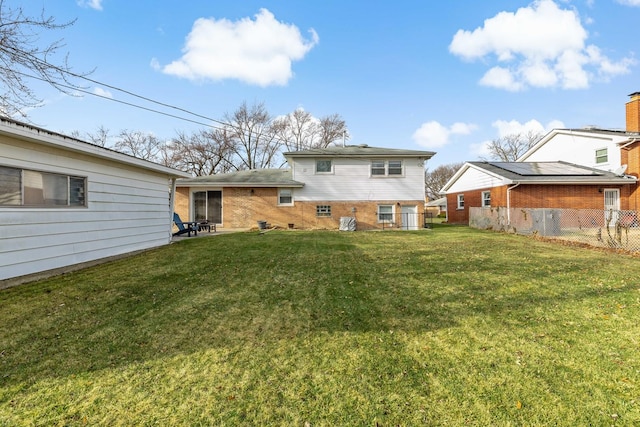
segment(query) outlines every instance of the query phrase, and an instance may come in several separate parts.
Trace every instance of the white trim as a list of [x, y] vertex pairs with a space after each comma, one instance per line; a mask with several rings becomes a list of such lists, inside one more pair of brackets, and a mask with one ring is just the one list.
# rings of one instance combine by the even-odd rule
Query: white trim
[[[294, 193], [292, 188], [278, 188], [277, 203], [278, 206], [294, 206]], [[281, 194], [283, 191], [287, 191], [290, 193], [289, 197], [291, 198], [291, 202], [287, 203], [281, 203]]]

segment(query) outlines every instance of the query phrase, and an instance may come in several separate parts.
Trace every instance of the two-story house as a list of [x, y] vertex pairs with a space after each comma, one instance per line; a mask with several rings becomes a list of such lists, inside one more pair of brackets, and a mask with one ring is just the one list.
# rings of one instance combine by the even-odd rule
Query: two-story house
[[441, 192], [447, 196], [448, 222], [469, 224], [469, 209], [473, 207], [493, 208], [497, 207], [514, 208], [560, 208], [614, 210], [638, 210], [640, 206], [640, 194], [637, 190], [637, 181], [640, 174], [640, 92], [632, 93], [626, 105], [626, 130], [610, 130], [594, 128], [574, 129], [555, 129], [551, 131], [515, 162], [466, 162], [443, 188]]
[[339, 229], [341, 217], [356, 218], [357, 230], [389, 228], [416, 229], [422, 227], [424, 212], [424, 163], [436, 153], [428, 151], [380, 148], [359, 145], [355, 146], [341, 146], [284, 153], [289, 169], [251, 170], [178, 180], [175, 210], [182, 218], [197, 221], [207, 219], [221, 228], [254, 228], [259, 221], [265, 221], [271, 225], [283, 228], [316, 229]]

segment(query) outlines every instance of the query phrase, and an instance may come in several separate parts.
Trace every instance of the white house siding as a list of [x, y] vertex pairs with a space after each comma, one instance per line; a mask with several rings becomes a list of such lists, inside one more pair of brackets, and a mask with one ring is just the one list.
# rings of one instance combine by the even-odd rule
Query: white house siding
[[[558, 130], [552, 132], [549, 139], [542, 145], [538, 148], [526, 154], [517, 161], [535, 162], [550, 161], [563, 161], [609, 171], [613, 171], [619, 167], [621, 162], [620, 151], [616, 143], [628, 139], [608, 134], [593, 132], [584, 132], [565, 130]], [[607, 148], [608, 152], [608, 161], [605, 163], [596, 164], [595, 157], [596, 150]]]
[[307, 158], [297, 158], [291, 164], [293, 179], [305, 183], [304, 188], [295, 188], [294, 193], [295, 201], [324, 201], [328, 200], [337, 201], [412, 200], [424, 200], [424, 168], [423, 163], [417, 159], [403, 159], [404, 176], [398, 177], [392, 176], [370, 177], [371, 159], [357, 158], [333, 158], [333, 174], [315, 174], [315, 159]]
[[170, 242], [170, 178], [168, 174], [78, 152], [71, 152], [54, 146], [0, 136], [0, 165], [4, 166], [86, 177], [87, 181], [86, 193], [87, 207], [77, 208], [46, 208], [0, 207], [0, 280], [36, 273], [159, 246]]
[[507, 183], [502, 179], [470, 166], [452, 185], [447, 191], [447, 193], [458, 193], [472, 190], [496, 187], [497, 186], [505, 185]]

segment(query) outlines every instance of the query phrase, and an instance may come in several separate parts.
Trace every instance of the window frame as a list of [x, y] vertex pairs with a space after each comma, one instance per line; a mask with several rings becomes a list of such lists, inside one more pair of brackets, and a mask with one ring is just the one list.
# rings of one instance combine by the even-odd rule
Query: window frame
[[372, 159], [370, 165], [370, 177], [374, 178], [403, 177], [405, 172], [404, 165], [404, 161], [396, 159], [392, 160], [378, 159]]
[[[316, 159], [314, 168], [315, 174], [322, 175], [334, 174], [333, 173], [333, 160], [331, 159]], [[322, 163], [326, 163], [328, 162], [329, 169], [328, 171], [324, 170], [320, 171], [318, 165]]]
[[481, 195], [482, 197], [482, 207], [491, 207], [491, 192], [489, 191], [482, 191]]
[[[2, 188], [5, 192], [0, 194], [0, 207], [51, 209], [87, 208], [88, 204], [87, 195], [88, 177], [83, 176], [9, 166], [0, 164], [0, 169], [14, 172], [0, 175], [12, 175], [17, 178], [17, 182], [7, 181], [6, 186]], [[42, 203], [29, 200], [42, 192]], [[5, 198], [10, 201], [14, 200], [18, 203], [2, 203]], [[29, 185], [29, 182], [41, 184], [38, 186]], [[18, 188], [10, 188], [12, 184]], [[64, 188], [59, 185], [64, 182]], [[54, 194], [47, 195], [46, 192]]]
[[464, 194], [458, 194], [457, 197], [457, 209], [460, 210], [464, 209]]
[[[401, 160], [391, 160], [387, 161], [387, 175], [390, 176], [403, 176], [404, 174], [404, 162]], [[395, 162], [399, 163], [399, 169], [396, 165], [392, 169], [391, 162], [397, 163]], [[399, 171], [398, 173], [392, 172], [392, 170], [395, 171]]]
[[[608, 157], [608, 148], [606, 147], [604, 148], [600, 148], [595, 150], [595, 163], [596, 165], [600, 165], [605, 164], [609, 162]], [[601, 153], [604, 152], [604, 154]]]
[[[391, 224], [395, 222], [395, 204], [383, 204], [377, 206], [377, 222], [380, 223]], [[390, 208], [390, 212], [381, 212], [381, 208]], [[390, 215], [390, 217], [386, 217], [386, 216]], [[381, 217], [384, 215], [385, 217]]]
[[[279, 188], [278, 191], [278, 206], [294, 206], [293, 189], [291, 188]], [[286, 198], [288, 197], [289, 201], [288, 202], [284, 202], [282, 201], [283, 197]], [[290, 192], [288, 196], [282, 194], [286, 192]]]
[[330, 217], [332, 216], [331, 209], [331, 205], [316, 205], [316, 217]]

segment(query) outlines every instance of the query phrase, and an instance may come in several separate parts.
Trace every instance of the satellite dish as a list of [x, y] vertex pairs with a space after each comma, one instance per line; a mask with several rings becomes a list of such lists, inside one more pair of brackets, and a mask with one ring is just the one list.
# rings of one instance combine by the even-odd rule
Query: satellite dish
[[622, 176], [625, 172], [627, 168], [627, 165], [625, 164], [619, 167], [613, 172], [615, 175]]

